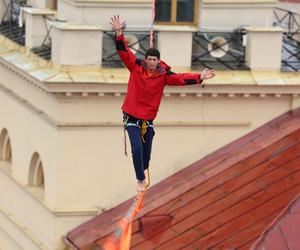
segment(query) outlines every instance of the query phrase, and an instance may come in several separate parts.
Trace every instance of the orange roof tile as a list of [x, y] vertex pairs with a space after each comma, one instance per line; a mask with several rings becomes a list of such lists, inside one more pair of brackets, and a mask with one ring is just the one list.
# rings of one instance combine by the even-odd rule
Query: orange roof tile
[[[131, 248], [136, 250], [141, 249], [186, 249], [249, 249], [265, 229], [294, 197], [300, 193], [300, 140], [300, 108], [292, 112], [288, 112], [184, 169], [149, 189], [145, 196], [143, 209], [133, 224], [133, 231]], [[102, 244], [106, 237], [112, 233], [116, 227], [117, 222], [125, 213], [132, 201], [132, 199], [100, 215], [74, 229], [65, 236], [65, 241], [79, 249], [93, 249]]]

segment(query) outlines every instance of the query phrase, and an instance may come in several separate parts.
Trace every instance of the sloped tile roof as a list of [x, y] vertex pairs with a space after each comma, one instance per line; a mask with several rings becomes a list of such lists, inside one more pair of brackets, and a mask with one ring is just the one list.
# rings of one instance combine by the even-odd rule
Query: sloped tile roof
[[280, 2], [294, 3], [300, 3], [300, 0], [280, 0]]
[[[184, 169], [149, 189], [146, 194], [142, 211], [133, 224], [132, 249], [186, 249], [249, 249], [258, 238], [266, 227], [273, 221], [293, 198], [300, 193], [300, 109], [288, 112]], [[125, 213], [132, 201], [132, 199], [115, 208], [100, 215], [74, 229], [65, 236], [65, 241], [79, 249], [97, 249], [113, 231], [116, 227], [118, 221]]]
[[300, 249], [299, 228], [300, 230], [300, 195], [298, 195], [286, 208], [271, 224], [263, 233], [259, 239], [252, 247], [252, 249], [262, 250], [267, 249], [296, 250]]

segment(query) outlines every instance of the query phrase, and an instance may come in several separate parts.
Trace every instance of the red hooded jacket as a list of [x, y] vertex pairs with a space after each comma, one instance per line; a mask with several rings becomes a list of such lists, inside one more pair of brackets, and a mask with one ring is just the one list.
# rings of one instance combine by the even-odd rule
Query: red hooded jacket
[[167, 85], [178, 86], [195, 84], [199, 84], [203, 81], [200, 80], [200, 74], [192, 73], [175, 73], [169, 70], [172, 68], [162, 61], [158, 65], [156, 74], [149, 76], [147, 70], [146, 61], [137, 59], [128, 47], [128, 46], [123, 35], [121, 35], [116, 37], [116, 47], [119, 55], [130, 72], [130, 76], [128, 84], [127, 93], [122, 107], [122, 111], [139, 119], [152, 120], [156, 117], [163, 93], [164, 87]]

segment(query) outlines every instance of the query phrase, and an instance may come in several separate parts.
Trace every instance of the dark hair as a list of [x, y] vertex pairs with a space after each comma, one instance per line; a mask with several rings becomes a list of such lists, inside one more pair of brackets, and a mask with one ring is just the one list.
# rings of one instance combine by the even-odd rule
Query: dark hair
[[158, 58], [159, 60], [160, 58], [160, 53], [158, 49], [153, 48], [149, 48], [146, 52], [145, 58], [147, 58], [149, 56], [154, 56]]

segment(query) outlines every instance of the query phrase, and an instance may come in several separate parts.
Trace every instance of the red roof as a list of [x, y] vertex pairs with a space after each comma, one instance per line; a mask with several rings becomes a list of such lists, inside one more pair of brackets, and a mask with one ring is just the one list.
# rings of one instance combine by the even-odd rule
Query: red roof
[[269, 249], [294, 250], [300, 249], [299, 231], [300, 227], [300, 195], [294, 199], [280, 215], [276, 219], [264, 232], [256, 243], [253, 247], [258, 250]]
[[[215, 249], [249, 249], [258, 238], [266, 227], [273, 221], [293, 198], [300, 193], [300, 109], [293, 112], [288, 112], [184, 169], [149, 189], [145, 196], [143, 209], [133, 224], [132, 249], [206, 249], [211, 247]], [[96, 249], [117, 226], [117, 222], [125, 213], [132, 201], [132, 199], [98, 216], [76, 228], [67, 234], [65, 241], [80, 249]]]
[[300, 0], [280, 0], [280, 2], [294, 3], [300, 3]]

